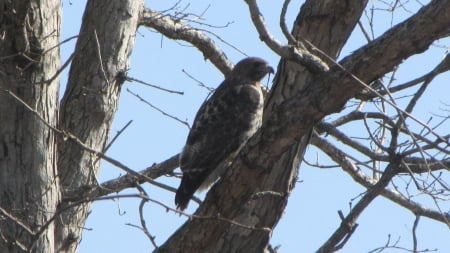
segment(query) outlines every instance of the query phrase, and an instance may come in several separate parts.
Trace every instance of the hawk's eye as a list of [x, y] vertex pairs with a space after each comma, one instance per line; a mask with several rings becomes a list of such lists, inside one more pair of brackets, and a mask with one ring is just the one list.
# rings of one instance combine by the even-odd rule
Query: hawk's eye
[[255, 69], [256, 68], [257, 69], [263, 66], [263, 63], [259, 62], [255, 62], [253, 65]]

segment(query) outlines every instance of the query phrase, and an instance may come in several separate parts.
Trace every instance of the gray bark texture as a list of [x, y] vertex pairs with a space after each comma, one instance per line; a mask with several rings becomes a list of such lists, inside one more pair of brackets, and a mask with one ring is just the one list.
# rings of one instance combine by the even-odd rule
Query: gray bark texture
[[[23, 252], [32, 245], [36, 252], [53, 252], [54, 236], [54, 225], [52, 224], [38, 238], [34, 238], [33, 232], [39, 230], [55, 213], [60, 196], [57, 174], [57, 155], [55, 133], [50, 129], [34, 114], [20, 102], [6, 93], [13, 93], [34, 110], [48, 123], [56, 125], [57, 119], [59, 78], [47, 82], [61, 67], [58, 47], [54, 48], [59, 42], [61, 15], [60, 5], [59, 1], [0, 1], [0, 32], [4, 38], [0, 40], [0, 121], [0, 206], [3, 210], [0, 216], [0, 252]], [[9, 218], [4, 217], [9, 214]]]
[[[83, 187], [87, 193], [99, 168], [99, 159], [81, 147], [69, 135], [96, 150], [102, 150], [108, 138], [110, 128], [117, 105], [120, 89], [134, 42], [139, 15], [143, 8], [143, 1], [88, 1], [71, 67], [67, 89], [59, 107], [58, 100], [59, 78], [53, 78], [61, 67], [59, 51], [61, 16], [61, 1], [0, 1], [0, 24], [3, 38], [0, 44], [0, 85], [1, 89], [0, 98], [0, 194], [2, 213], [0, 232], [0, 252], [75, 252], [81, 237], [82, 229], [89, 212], [90, 204], [73, 205], [71, 192]], [[59, 136], [43, 122], [59, 129]]]
[[[95, 177], [99, 171], [100, 159], [92, 150], [102, 151], [106, 145], [114, 115], [117, 109], [119, 96], [138, 27], [152, 22], [153, 13], [146, 9], [142, 0], [106, 1], [88, 0], [72, 60], [67, 87], [60, 104], [58, 99], [60, 60], [59, 50], [61, 18], [61, 1], [49, 0], [0, 0], [0, 252], [10, 253], [23, 252], [76, 252], [91, 205], [92, 196], [108, 194], [98, 190]], [[340, 111], [346, 102], [361, 92], [364, 88], [352, 75], [367, 83], [377, 79], [410, 56], [425, 51], [432, 42], [447, 35], [450, 24], [450, 4], [446, 1], [432, 1], [411, 17], [351, 54], [338, 63], [334, 62], [361, 16], [368, 1], [328, 0], [308, 0], [301, 8], [293, 25], [292, 36], [299, 41], [308, 41], [331, 58], [324, 60], [330, 68], [325, 72], [311, 73], [308, 68], [291, 60], [280, 59], [273, 88], [267, 96], [262, 127], [241, 151], [226, 174], [209, 192], [195, 214], [154, 252], [183, 253], [196, 252], [262, 252], [266, 249], [273, 230], [282, 215], [296, 182], [299, 166], [312, 128], [326, 116]], [[156, 22], [172, 37], [193, 42], [200, 50], [204, 41], [197, 31], [190, 30], [174, 31]], [[205, 55], [225, 72], [230, 68], [228, 63], [220, 60], [224, 55], [209, 56], [214, 47], [209, 47]], [[127, 175], [130, 187], [145, 180], [134, 175]], [[331, 252], [335, 243], [330, 241], [320, 252]], [[170, 159], [171, 168], [176, 162], [176, 156]], [[118, 184], [117, 191], [125, 188]], [[171, 28], [182, 26], [177, 23]], [[336, 241], [341, 237], [337, 232]], [[169, 17], [161, 17], [161, 22]]]
[[[82, 142], [95, 150], [101, 151], [105, 147], [114, 115], [117, 109], [120, 90], [125, 72], [128, 68], [128, 62], [134, 43], [139, 14], [143, 7], [143, 1], [88, 1], [84, 15], [77, 43], [67, 86], [61, 105], [59, 124], [60, 129], [73, 135]], [[60, 217], [56, 220], [56, 227], [57, 249], [61, 252], [74, 252], [81, 238], [82, 230], [90, 209], [90, 202], [69, 208], [78, 197], [70, 194], [81, 187], [86, 187], [86, 193], [91, 185], [95, 185], [100, 163], [99, 158], [76, 143], [61, 136], [58, 140], [59, 150], [58, 166], [62, 189], [62, 200], [59, 206], [61, 213]]]

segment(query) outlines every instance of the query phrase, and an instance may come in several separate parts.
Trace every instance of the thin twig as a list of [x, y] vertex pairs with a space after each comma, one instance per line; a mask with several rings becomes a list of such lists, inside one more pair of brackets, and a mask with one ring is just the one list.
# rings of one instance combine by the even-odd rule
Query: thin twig
[[37, 111], [32, 108], [24, 101], [18, 97], [12, 92], [8, 90], [0, 89], [4, 91], [13, 98], [24, 106], [40, 120], [44, 124], [51, 129], [56, 133], [62, 135], [64, 139], [73, 141], [82, 148], [90, 153], [95, 155], [99, 157], [113, 165], [138, 178], [142, 178], [147, 182], [151, 184], [159, 187], [165, 189], [171, 188], [164, 184], [158, 182], [144, 175], [142, 175], [126, 166], [120, 162], [108, 156], [102, 152], [93, 149], [82, 142], [82, 141], [72, 134], [66, 131], [61, 130], [53, 126], [44, 119], [42, 117]]
[[144, 11], [139, 21], [139, 25], [143, 25], [154, 29], [169, 38], [176, 40], [183, 40], [189, 42], [202, 52], [205, 59], [208, 59], [225, 75], [231, 72], [233, 64], [228, 59], [223, 51], [219, 47], [215, 45], [214, 41], [212, 40], [202, 32], [188, 25], [182, 23], [170, 17], [164, 16], [161, 13], [153, 11], [147, 8]]
[[210, 94], [215, 90], [215, 89], [211, 87], [206, 85], [202, 82], [194, 77], [186, 71], [187, 70], [182, 69], [182, 72], [186, 75], [191, 79], [195, 81], [200, 87], [207, 89]]
[[142, 102], [150, 106], [150, 107], [163, 114], [163, 115], [175, 120], [180, 123], [186, 126], [190, 129], [190, 126], [188, 122], [182, 120], [175, 116], [171, 115], [167, 113], [163, 110], [155, 106], [146, 100], [142, 98], [139, 94], [133, 92], [129, 89], [127, 87], [127, 92], [128, 92], [136, 97]]
[[357, 219], [363, 211], [382, 191], [389, 183], [392, 179], [397, 173], [397, 169], [400, 162], [401, 158], [397, 157], [393, 157], [392, 161], [393, 162], [389, 163], [380, 179], [373, 187], [369, 188], [365, 195], [358, 202], [353, 208], [350, 212], [341, 223], [341, 224], [332, 235], [316, 252], [319, 253], [324, 253], [333, 252], [337, 250], [344, 245], [341, 243], [348, 239], [355, 227]]
[[237, 52], [244, 56], [248, 57], [248, 54], [243, 51], [236, 46], [231, 43], [227, 41], [217, 34], [205, 29], [198, 29], [196, 30], [201, 31], [205, 33], [210, 34], [226, 45], [233, 49]]
[[264, 231], [270, 233], [272, 231], [270, 227], [258, 227], [246, 225], [227, 218], [223, 217], [219, 214], [212, 216], [204, 216], [192, 214], [189, 214], [174, 208], [172, 208], [159, 201], [153, 199], [149, 199], [150, 202], [153, 202], [159, 205], [164, 207], [167, 211], [171, 211], [191, 219], [213, 220], [216, 220], [228, 223], [245, 229], [252, 230], [257, 230]]
[[42, 235], [53, 222], [55, 219], [59, 217], [62, 213], [67, 211], [79, 205], [86, 203], [95, 201], [108, 200], [119, 198], [140, 198], [144, 197], [138, 194], [124, 194], [124, 195], [102, 196], [103, 197], [93, 198], [85, 198], [81, 200], [74, 202], [70, 203], [62, 208], [59, 208], [57, 212], [47, 220], [45, 224], [42, 225], [38, 231], [34, 234], [27, 252], [32, 252], [33, 249], [40, 236]]
[[75, 53], [72, 53], [69, 57], [64, 63], [56, 72], [53, 76], [46, 80], [40, 82], [36, 82], [36, 84], [49, 84], [55, 80], [63, 71], [68, 65], [69, 67], [70, 62], [71, 62], [75, 55]]
[[180, 95], [184, 95], [184, 92], [180, 91], [178, 91], [172, 90], [155, 85], [143, 81], [129, 76], [126, 76], [125, 79], [130, 82], [135, 82], [149, 86], [154, 88], [157, 89], [171, 93], [174, 93]]
[[149, 239], [153, 245], [156, 251], [157, 248], [158, 250], [158, 245], [156, 244], [155, 237], [149, 231], [146, 225], [146, 223], [143, 212], [143, 208], [145, 204], [149, 198], [148, 194], [146, 192], [140, 185], [136, 185], [136, 187], [139, 191], [141, 195], [145, 196], [147, 198], [142, 198], [142, 199], [139, 206], [139, 215], [142, 229], [144, 233]]
[[[436, 137], [440, 139], [441, 141], [450, 145], [450, 140], [447, 140], [434, 131], [434, 130], [425, 123], [415, 117], [411, 114], [407, 112], [402, 109], [395, 103], [395, 99], [394, 102], [389, 101], [391, 100], [385, 98], [380, 92], [374, 89], [369, 85], [364, 82], [356, 76], [351, 73], [344, 67], [329, 56], [325, 54], [323, 55], [326, 56], [328, 60], [333, 62], [337, 67], [347, 75], [354, 81], [355, 81], [360, 85], [369, 90], [375, 94], [381, 99], [394, 108], [400, 113], [404, 114], [406, 116], [425, 128]], [[387, 92], [390, 90], [386, 89], [384, 90]]]
[[15, 215], [11, 214], [0, 206], [0, 212], [4, 214], [3, 215], [13, 221], [21, 227], [31, 235], [35, 234], [34, 233], [32, 229], [19, 218], [14, 216]]
[[[322, 150], [326, 154], [334, 161], [341, 166], [341, 168], [353, 178], [358, 183], [367, 188], [372, 188], [377, 181], [363, 173], [348, 157], [348, 155], [326, 140], [315, 136], [313, 136], [311, 143]], [[449, 221], [450, 219], [450, 214], [445, 213], [433, 210], [405, 197], [396, 191], [392, 191], [387, 189], [382, 189], [381, 195], [407, 209], [417, 215], [423, 216], [450, 225]], [[405, 163], [413, 163], [416, 161], [406, 159]]]
[[57, 48], [66, 43], [72, 40], [73, 39], [78, 38], [78, 35], [74, 35], [76, 36], [67, 37], [69, 38], [63, 40], [59, 42], [55, 45], [49, 48], [42, 53], [42, 54], [46, 54], [47, 53], [55, 48]]
[[419, 223], [420, 217], [421, 216], [417, 215], [414, 221], [412, 230], [413, 244], [413, 252], [418, 252], [417, 250], [418, 246], [417, 235], [417, 228]]
[[100, 44], [97, 33], [97, 31], [98, 30], [94, 29], [94, 36], [97, 48], [97, 54], [101, 71], [106, 82], [109, 87], [110, 85], [110, 83], [105, 70], [104, 67], [102, 58], [102, 54]]
[[126, 125], [125, 123], [125, 126], [121, 128], [111, 140], [106, 146], [103, 150], [104, 153], [108, 152], [107, 151], [117, 139], [130, 125], [133, 121], [134, 120], [130, 120]]

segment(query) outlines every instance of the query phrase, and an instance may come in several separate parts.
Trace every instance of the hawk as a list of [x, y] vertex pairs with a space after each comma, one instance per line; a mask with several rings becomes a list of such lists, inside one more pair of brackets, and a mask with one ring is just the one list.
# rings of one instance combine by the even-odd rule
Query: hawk
[[235, 155], [246, 142], [259, 128], [262, 120], [263, 100], [262, 88], [260, 81], [266, 74], [274, 72], [273, 68], [269, 66], [267, 62], [260, 58], [250, 57], [239, 61], [227, 77], [218, 87], [210, 98], [204, 102], [198, 111], [184, 147], [180, 156], [180, 166], [183, 176], [175, 197], [175, 203], [179, 210], [184, 210], [188, 204], [195, 191], [206, 189], [220, 177]]

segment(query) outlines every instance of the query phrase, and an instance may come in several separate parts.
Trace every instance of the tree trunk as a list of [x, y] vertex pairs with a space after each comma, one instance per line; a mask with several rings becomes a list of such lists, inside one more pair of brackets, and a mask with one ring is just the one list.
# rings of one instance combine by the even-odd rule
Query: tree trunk
[[[224, 188], [225, 182], [219, 186], [212, 188], [206, 200], [210, 205], [204, 204], [196, 211], [196, 215], [211, 217], [222, 216], [228, 220], [243, 224], [246, 228], [230, 224], [230, 222], [211, 219], [194, 219], [187, 222], [160, 248], [158, 252], [263, 252], [269, 241], [272, 230], [277, 223], [286, 206], [289, 195], [296, 183], [299, 166], [305, 149], [312, 124], [310, 122], [305, 129], [299, 129], [299, 137], [306, 136], [291, 144], [277, 157], [273, 157], [273, 147], [259, 144], [259, 149], [247, 155], [246, 160], [236, 159], [227, 176], [234, 180], [238, 177], [245, 179], [229, 189]], [[294, 24], [293, 33], [294, 37], [308, 40], [330, 56], [336, 57], [352, 31], [363, 11], [367, 1], [360, 1], [349, 3], [345, 1], [307, 1], [303, 6]], [[305, 84], [309, 82], [313, 76], [305, 67], [291, 61], [281, 60], [279, 64], [272, 91], [268, 96], [264, 112], [264, 122], [287, 99], [304, 88]], [[259, 135], [249, 143], [254, 146], [263, 136]], [[280, 132], [274, 138], [284, 138]], [[237, 195], [240, 202], [228, 201], [232, 199], [237, 199]], [[227, 197], [222, 196], [226, 191]]]
[[[387, 32], [378, 39], [371, 42], [340, 62], [341, 66], [331, 62], [329, 71], [314, 75], [304, 70], [302, 66], [291, 62], [281, 61], [276, 75], [274, 87], [265, 108], [262, 128], [250, 140], [242, 150], [221, 180], [212, 187], [193, 218], [189, 220], [177, 231], [156, 252], [263, 252], [269, 241], [272, 230], [282, 215], [290, 193], [296, 183], [297, 167], [300, 161], [298, 141], [309, 132], [312, 127], [327, 115], [342, 110], [345, 103], [364, 88], [351, 73], [368, 84], [391, 70], [398, 64], [411, 55], [422, 52], [435, 40], [444, 37], [450, 24], [450, 6], [446, 2], [434, 1], [407, 20]], [[307, 1], [295, 23], [293, 33], [295, 37], [308, 39], [320, 49], [332, 57], [336, 57], [360, 16], [365, 3], [344, 1], [327, 1]]]
[[[142, 1], [100, 1], [90, 0], [87, 4], [71, 67], [67, 89], [61, 103], [59, 125], [61, 129], [73, 135], [82, 142], [95, 150], [102, 151], [107, 141], [114, 114], [117, 109], [120, 89], [123, 82], [125, 73], [128, 68], [128, 61], [133, 47], [140, 14], [144, 7]], [[58, 138], [59, 150], [58, 168], [60, 168], [60, 177], [62, 189], [62, 201], [58, 210], [62, 213], [56, 224], [57, 249], [61, 252], [74, 252], [80, 240], [83, 227], [90, 210], [90, 203], [86, 203], [69, 208], [73, 204], [72, 200], [81, 198], [72, 194], [81, 188], [85, 188], [87, 194], [90, 187], [96, 185], [96, 177], [99, 167], [99, 158], [89, 152], [73, 141], [62, 137]]]
[[[81, 233], [91, 204], [73, 205], [71, 192], [84, 188], [87, 192], [93, 183], [99, 167], [99, 159], [66, 136], [57, 135], [50, 127], [57, 127], [94, 149], [101, 151], [106, 143], [119, 96], [120, 87], [123, 82], [143, 5], [143, 1], [88, 1], [70, 72], [68, 85], [58, 114], [59, 71], [61, 67], [59, 51], [61, 12], [61, 1], [0, 1], [1, 42], [0, 47], [0, 143], [0, 203], [0, 252], [75, 252], [81, 237]], [[61, 215], [55, 219], [55, 214]]]
[[[99, 168], [99, 158], [79, 143], [83, 143], [99, 152], [105, 147], [114, 115], [140, 18], [143, 14], [144, 4], [142, 0], [108, 1], [88, 0], [72, 63], [68, 84], [61, 106], [58, 105], [60, 58], [59, 53], [61, 10], [61, 1], [45, 0], [0, 0], [0, 252], [76, 252], [90, 207], [89, 191], [97, 183], [95, 178]], [[447, 35], [450, 24], [450, 5], [445, 1], [432, 1], [410, 18], [350, 55], [337, 64], [327, 60], [331, 70], [320, 74], [311, 74], [303, 65], [281, 59], [273, 88], [266, 101], [262, 128], [242, 150], [225, 175], [210, 191], [192, 219], [187, 221], [157, 252], [262, 252], [268, 244], [274, 227], [282, 215], [290, 193], [295, 185], [299, 166], [306, 143], [305, 137], [314, 125], [326, 116], [341, 109], [345, 103], [364, 88], [354, 77], [368, 83], [390, 71], [405, 58], [425, 50], [432, 42]], [[303, 6], [294, 24], [292, 34], [299, 41], [307, 40], [331, 57], [336, 59], [359, 18], [367, 1], [321, 0], [308, 0]], [[334, 243], [324, 250], [332, 252]]]
[[58, 78], [50, 79], [60, 68], [60, 58], [58, 45], [60, 37], [61, 14], [60, 1], [27, 1], [23, 0], [11, 1], [0, 1], [0, 66], [0, 199], [1, 203], [0, 218], [0, 252], [23, 252], [32, 247], [32, 252], [53, 252], [54, 241], [53, 224], [37, 238], [33, 236], [52, 216], [55, 212], [59, 198], [59, 187], [56, 163], [57, 159], [55, 133], [44, 124], [32, 111], [25, 107], [19, 99], [36, 111], [42, 119], [54, 126], [57, 121], [57, 113], [59, 82]]

